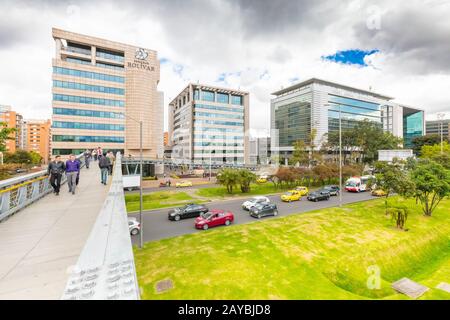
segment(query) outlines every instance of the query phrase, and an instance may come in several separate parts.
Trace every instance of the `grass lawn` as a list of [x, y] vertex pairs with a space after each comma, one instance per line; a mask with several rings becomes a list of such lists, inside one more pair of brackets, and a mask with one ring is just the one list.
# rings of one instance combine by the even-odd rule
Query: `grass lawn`
[[196, 192], [196, 194], [202, 197], [214, 197], [218, 198], [238, 196], [243, 196], [247, 195], [251, 196], [256, 195], [264, 195], [268, 194], [279, 193], [288, 190], [293, 189], [293, 187], [285, 188], [276, 188], [273, 183], [268, 182], [264, 184], [252, 184], [250, 193], [242, 193], [239, 187], [233, 189], [233, 194], [228, 194], [226, 189], [224, 186], [198, 189]]
[[[405, 201], [411, 210], [406, 226], [410, 231], [400, 231], [394, 228], [390, 218], [385, 216], [383, 199], [365, 202], [352, 204], [339, 208], [331, 208], [308, 213], [259, 221], [253, 223], [213, 229], [203, 232], [147, 243], [142, 250], [134, 248], [138, 279], [143, 299], [408, 299], [391, 289], [391, 283], [406, 276], [430, 288], [420, 299], [450, 299], [450, 294], [434, 287], [441, 282], [450, 282], [450, 200], [443, 200], [431, 217], [424, 217], [413, 200]], [[380, 269], [381, 289], [369, 289], [367, 285], [370, 265]], [[159, 280], [171, 279], [175, 287], [163, 293], [156, 293], [155, 286]]]
[[[144, 210], [149, 210], [168, 207], [176, 206], [180, 206], [187, 203], [193, 202], [197, 203], [201, 203], [205, 201], [200, 201], [195, 198], [184, 192], [172, 191], [162, 191], [160, 192], [154, 192], [147, 194], [143, 195], [143, 206]], [[127, 212], [130, 213], [134, 211], [138, 211], [140, 203], [139, 194], [126, 194], [125, 197]]]

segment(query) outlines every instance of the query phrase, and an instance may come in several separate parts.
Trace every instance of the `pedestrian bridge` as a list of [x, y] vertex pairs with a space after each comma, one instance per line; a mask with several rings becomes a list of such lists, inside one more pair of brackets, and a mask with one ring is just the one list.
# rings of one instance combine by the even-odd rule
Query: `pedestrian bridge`
[[[139, 292], [129, 231], [123, 191], [121, 165], [121, 157], [118, 153], [114, 169], [114, 173], [107, 186], [100, 183], [100, 170], [97, 162], [92, 162], [89, 170], [83, 166], [80, 175], [80, 180], [75, 196], [68, 192], [67, 186], [63, 185], [59, 196], [53, 195], [45, 171], [7, 180], [0, 182], [0, 299], [139, 299]], [[84, 164], [84, 159], [79, 157], [80, 161]]]

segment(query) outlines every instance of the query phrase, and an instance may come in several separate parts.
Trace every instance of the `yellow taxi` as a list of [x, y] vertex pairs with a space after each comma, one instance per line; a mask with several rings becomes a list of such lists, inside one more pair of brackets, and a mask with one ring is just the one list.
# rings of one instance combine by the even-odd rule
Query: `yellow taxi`
[[301, 196], [307, 195], [309, 191], [307, 187], [303, 186], [298, 186], [294, 189], [297, 191], [301, 194]]
[[302, 195], [301, 195], [299, 191], [293, 190], [291, 190], [285, 193], [286, 194], [281, 195], [281, 200], [285, 202], [298, 201], [300, 200]]
[[267, 182], [267, 180], [268, 179], [264, 178], [261, 177], [257, 179], [256, 182], [262, 184]]
[[371, 194], [374, 196], [380, 197], [385, 196], [386, 196], [386, 192], [384, 190], [380, 189], [375, 189], [377, 190], [373, 190]]
[[184, 187], [192, 187], [192, 182], [190, 181], [185, 180], [183, 181], [177, 182], [175, 186], [177, 187], [175, 188]]

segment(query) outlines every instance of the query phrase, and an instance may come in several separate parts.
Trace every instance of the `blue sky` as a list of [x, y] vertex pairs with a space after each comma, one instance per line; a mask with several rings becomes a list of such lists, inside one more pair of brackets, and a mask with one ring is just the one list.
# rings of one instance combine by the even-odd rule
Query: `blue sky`
[[381, 52], [377, 49], [366, 51], [358, 49], [351, 49], [347, 50], [337, 51], [335, 54], [321, 57], [325, 60], [333, 61], [334, 62], [352, 65], [357, 65], [367, 67], [368, 65], [364, 59], [367, 56]]

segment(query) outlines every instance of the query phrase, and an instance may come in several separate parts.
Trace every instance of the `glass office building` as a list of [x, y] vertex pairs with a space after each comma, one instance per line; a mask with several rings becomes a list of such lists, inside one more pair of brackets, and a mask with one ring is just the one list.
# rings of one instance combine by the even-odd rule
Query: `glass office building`
[[323, 80], [313, 78], [273, 93], [276, 97], [271, 100], [271, 142], [273, 151], [278, 152], [281, 158], [288, 157], [292, 154], [294, 141], [301, 140], [307, 143], [312, 129], [316, 130], [317, 134], [314, 143], [319, 146], [326, 141], [328, 133], [339, 131], [339, 116], [341, 120], [342, 130], [354, 128], [360, 121], [369, 121], [376, 124], [385, 131], [404, 138], [404, 146], [409, 148], [412, 138], [424, 134], [424, 111], [392, 102], [392, 97]]
[[247, 92], [223, 88], [214, 87], [197, 84], [189, 84], [169, 105], [169, 143], [172, 147], [172, 158], [177, 159], [193, 161], [197, 163], [209, 163], [210, 159], [215, 163], [228, 163], [241, 164], [248, 163], [248, 138], [246, 134], [249, 121], [249, 98]]
[[77, 154], [85, 150], [100, 147], [104, 150], [120, 151], [128, 155], [139, 155], [140, 144], [139, 121], [143, 121], [143, 153], [145, 157], [161, 158], [163, 154], [163, 122], [161, 118], [164, 109], [161, 93], [156, 89], [159, 82], [159, 62], [155, 51], [70, 32], [54, 28], [52, 34], [55, 41], [56, 51], [52, 71], [52, 105], [53, 109], [52, 122], [52, 154], [66, 156], [72, 153]]

